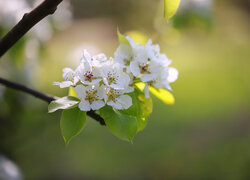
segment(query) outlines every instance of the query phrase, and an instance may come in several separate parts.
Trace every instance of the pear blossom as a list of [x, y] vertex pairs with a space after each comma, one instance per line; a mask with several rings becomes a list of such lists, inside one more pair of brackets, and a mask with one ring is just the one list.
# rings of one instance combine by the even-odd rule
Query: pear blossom
[[[157, 79], [148, 83], [149, 85], [154, 87], [158, 89], [166, 89], [172, 91], [172, 89], [170, 85], [170, 83], [175, 82], [177, 80], [178, 76], [178, 70], [172, 67], [164, 67], [161, 71], [161, 72], [157, 78], [155, 78]], [[145, 89], [149, 87], [145, 86], [144, 92], [148, 90]]]
[[107, 104], [107, 105], [111, 106], [115, 109], [119, 110], [124, 109], [128, 109], [132, 104], [132, 99], [129, 95], [125, 95], [124, 93], [128, 93], [133, 91], [133, 88], [130, 88], [122, 90], [115, 89], [111, 88], [107, 88], [105, 99], [105, 101]]
[[104, 98], [105, 94], [105, 88], [102, 86], [97, 86], [99, 85], [93, 86], [89, 86], [77, 85], [74, 89], [77, 94], [77, 97], [81, 99], [81, 101], [79, 104], [79, 106], [80, 110], [84, 111], [97, 110], [105, 106]]
[[170, 84], [178, 78], [178, 72], [175, 68], [169, 67], [172, 61], [168, 59], [165, 54], [160, 53], [160, 46], [157, 44], [153, 44], [151, 39], [149, 39], [145, 46], [135, 43], [131, 37], [125, 36], [129, 43], [130, 44], [121, 44], [114, 53], [114, 60], [112, 57], [108, 59], [105, 54], [100, 54], [93, 56], [86, 50], [83, 51], [83, 56], [81, 59], [80, 64], [75, 71], [69, 68], [65, 68], [63, 71], [63, 77], [66, 81], [59, 83], [57, 82], [53, 83], [62, 87], [60, 88], [73, 86], [77, 94], [77, 97], [81, 99], [78, 107], [83, 111], [97, 110], [106, 105], [111, 106], [116, 110], [128, 109], [132, 104], [132, 98], [126, 93], [130, 93], [134, 91], [134, 84], [138, 82], [144, 82], [145, 84], [144, 93], [146, 98], [149, 98], [149, 86], [159, 89], [163, 89], [172, 90]]
[[130, 82], [130, 78], [128, 74], [124, 72], [123, 73], [123, 69], [119, 63], [115, 63], [113, 59], [111, 58], [110, 60], [105, 63], [101, 69], [101, 74], [103, 78], [103, 81], [105, 85], [111, 88], [118, 89], [126, 89], [128, 86]]
[[115, 50], [114, 57], [115, 61], [119, 63], [122, 67], [123, 68], [125, 68], [127, 73], [130, 73], [130, 62], [132, 61], [133, 57], [133, 47], [134, 49], [137, 45], [131, 37], [127, 36], [126, 37], [127, 41], [128, 39], [129, 44], [120, 44], [116, 51]]
[[83, 84], [88, 85], [93, 85], [99, 83], [102, 79], [101, 80], [100, 67], [101, 60], [106, 61], [106, 56], [102, 54], [101, 55], [93, 56], [93, 58], [87, 50], [84, 50], [83, 52], [83, 56], [79, 65], [76, 70], [76, 74], [77, 76]]
[[114, 54], [115, 61], [119, 63], [123, 69], [124, 68], [125, 68], [127, 73], [130, 73], [130, 66], [129, 68], [130, 62], [131, 62], [133, 57], [133, 53], [132, 49], [129, 45], [125, 44], [121, 44], [117, 49]]
[[79, 80], [74, 71], [70, 68], [64, 68], [63, 71], [63, 77], [65, 81], [61, 82], [54, 82], [53, 85], [57, 85], [61, 88], [65, 88], [76, 85]]
[[143, 46], [142, 45], [138, 45], [137, 47], [133, 49], [134, 53], [134, 56], [132, 61], [130, 64], [130, 69], [132, 73], [135, 77], [140, 77], [140, 79], [144, 82], [148, 82], [153, 80], [156, 79], [157, 75], [158, 75], [160, 66], [157, 62], [158, 61], [154, 61], [154, 59], [150, 59], [148, 55], [147, 49]]

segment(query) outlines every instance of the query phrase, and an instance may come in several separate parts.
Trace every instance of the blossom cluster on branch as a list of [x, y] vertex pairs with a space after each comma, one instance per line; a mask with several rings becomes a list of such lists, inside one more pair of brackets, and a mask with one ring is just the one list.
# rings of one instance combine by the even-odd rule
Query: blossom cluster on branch
[[83, 51], [83, 56], [78, 67], [74, 70], [67, 68], [63, 69], [63, 77], [65, 81], [61, 82], [54, 82], [54, 85], [57, 85], [63, 88], [73, 87], [78, 97], [81, 101], [78, 106], [83, 111], [98, 110], [106, 105], [111, 106], [116, 110], [128, 109], [133, 104], [132, 99], [128, 94], [134, 91], [136, 84], [141, 82], [145, 83], [144, 93], [146, 98], [149, 98], [149, 86], [159, 89], [164, 89], [171, 90], [170, 83], [175, 81], [178, 76], [178, 71], [174, 68], [168, 66], [172, 63], [165, 54], [160, 53], [160, 46], [156, 44], [152, 44], [152, 40], [150, 38], [145, 45], [137, 44], [135, 42], [130, 36], [125, 36], [114, 54], [114, 58], [107, 58], [105, 54], [100, 54], [93, 56], [86, 50]]

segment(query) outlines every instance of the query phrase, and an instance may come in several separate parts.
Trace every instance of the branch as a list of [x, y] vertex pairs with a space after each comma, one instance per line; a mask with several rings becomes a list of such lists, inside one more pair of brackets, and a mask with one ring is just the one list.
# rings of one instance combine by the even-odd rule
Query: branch
[[[33, 10], [29, 13], [24, 14], [23, 18], [0, 40], [0, 57], [4, 55], [19, 39], [23, 36], [35, 25], [44, 18], [49, 15], [52, 14], [56, 11], [57, 7], [63, 0], [45, 0]], [[0, 84], [2, 84], [10, 88], [18, 90], [34, 96], [35, 97], [45, 101], [49, 103], [52, 101], [57, 99], [58, 97], [51, 96], [35, 90], [27, 87], [23, 85], [19, 84], [0, 78]], [[86, 114], [91, 117], [97, 121], [102, 125], [105, 125], [105, 123], [102, 117], [101, 117], [93, 111], [90, 111]]]
[[[51, 96], [47, 94], [40, 92], [25, 86], [14, 82], [9, 81], [0, 77], [0, 84], [2, 84], [7, 87], [26, 93], [31, 95], [48, 103], [49, 103], [54, 100], [58, 99], [59, 98], [55, 96]], [[97, 121], [102, 125], [105, 125], [104, 119], [93, 111], [88, 111], [87, 114], [89, 116]]]
[[33, 10], [31, 12], [24, 14], [23, 18], [19, 21], [19, 23], [14, 26], [0, 41], [0, 57], [4, 55], [19, 39], [23, 36], [35, 25], [44, 18], [49, 15], [54, 13], [56, 11], [57, 7], [63, 0], [45, 0]]

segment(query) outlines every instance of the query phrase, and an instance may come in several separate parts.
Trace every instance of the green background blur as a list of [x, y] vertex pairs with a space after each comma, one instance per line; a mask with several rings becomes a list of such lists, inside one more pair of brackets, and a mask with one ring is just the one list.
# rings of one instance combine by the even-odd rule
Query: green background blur
[[[22, 74], [28, 73], [31, 69], [24, 70], [21, 62], [11, 61], [3, 58], [0, 62], [1, 70], [1, 76], [57, 96], [63, 96], [67, 94], [67, 90], [52, 86], [52, 81], [62, 81], [61, 72], [62, 68], [67, 67], [75, 68], [81, 56], [81, 50], [85, 48], [94, 54], [103, 52], [112, 57], [118, 44], [116, 29], [118, 25], [122, 33], [135, 30], [142, 32], [152, 39], [154, 43], [160, 44], [162, 52], [166, 53], [180, 73], [179, 78], [172, 86], [176, 100], [176, 104], [167, 106], [157, 99], [153, 98], [154, 108], [146, 129], [136, 135], [132, 144], [120, 140], [113, 136], [106, 127], [102, 127], [95, 121], [89, 118], [83, 132], [73, 140], [66, 149], [61, 135], [59, 122], [61, 112], [48, 115], [46, 103], [22, 93], [1, 87], [3, 93], [0, 97], [0, 153], [14, 161], [20, 168], [25, 179], [37, 180], [78, 179], [104, 180], [109, 179], [128, 179], [207, 180], [250, 180], [250, 31], [249, 1], [214, 1], [212, 7], [207, 14], [189, 12], [183, 15], [180, 11], [168, 25], [163, 18], [163, 2], [159, 0], [75, 0], [72, 1], [75, 19], [71, 26], [65, 30], [57, 32], [50, 41], [43, 46], [41, 57], [41, 61], [37, 62], [28, 82]], [[3, 67], [10, 67], [9, 62], [13, 67], [7, 69]]]

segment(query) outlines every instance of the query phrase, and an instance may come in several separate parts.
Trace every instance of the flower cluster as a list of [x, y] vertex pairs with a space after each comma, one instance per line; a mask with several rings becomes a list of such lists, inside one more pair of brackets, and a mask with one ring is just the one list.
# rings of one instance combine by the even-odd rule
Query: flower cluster
[[114, 58], [108, 58], [103, 53], [92, 57], [85, 49], [83, 52], [83, 56], [78, 67], [77, 67], [75, 71], [69, 68], [63, 69], [63, 78], [66, 80], [62, 82], [54, 82], [54, 85], [58, 85], [62, 88], [70, 87], [74, 87], [75, 92], [77, 93], [77, 97], [81, 99], [78, 107], [83, 111], [98, 110], [107, 104], [115, 109], [121, 110], [122, 109], [128, 109], [132, 104], [132, 98], [127, 93], [132, 93], [137, 82], [142, 82], [146, 84], [144, 91], [146, 98], [149, 98], [149, 85], [158, 89], [164, 89], [171, 90], [169, 83], [174, 82], [178, 76], [178, 71], [174, 68], [168, 67], [171, 63], [165, 54], [161, 54], [159, 45], [152, 44], [151, 38], [144, 46], [140, 44], [136, 44], [132, 38], [126, 35], [127, 44], [120, 44], [114, 54]]

